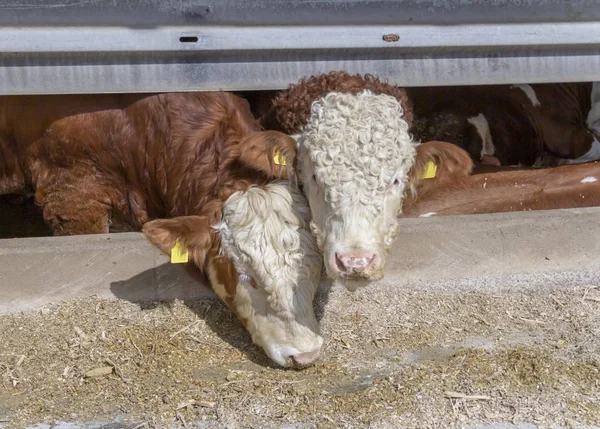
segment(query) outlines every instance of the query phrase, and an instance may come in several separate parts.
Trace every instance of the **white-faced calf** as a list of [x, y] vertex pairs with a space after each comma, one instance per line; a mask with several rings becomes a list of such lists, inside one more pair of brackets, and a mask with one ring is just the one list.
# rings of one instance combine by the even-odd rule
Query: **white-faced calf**
[[322, 257], [308, 228], [310, 213], [307, 202], [301, 194], [288, 186], [287, 182], [279, 182], [234, 193], [223, 205], [222, 220], [214, 225], [207, 217], [188, 216], [156, 220], [146, 223], [143, 229], [145, 236], [166, 254], [170, 254], [177, 241], [187, 249], [192, 263], [208, 276], [212, 289], [234, 312], [250, 333], [254, 342], [263, 348], [267, 355], [281, 366], [305, 366], [313, 362], [319, 355], [323, 342], [313, 308], [313, 300], [322, 269]]

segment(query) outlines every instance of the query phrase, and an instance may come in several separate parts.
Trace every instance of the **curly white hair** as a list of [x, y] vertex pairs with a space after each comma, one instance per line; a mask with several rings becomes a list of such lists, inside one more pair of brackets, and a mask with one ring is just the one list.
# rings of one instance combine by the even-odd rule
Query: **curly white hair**
[[239, 277], [234, 303], [238, 315], [246, 320], [246, 326], [256, 344], [260, 345], [273, 360], [284, 366], [288, 365], [287, 359], [292, 355], [300, 365], [302, 357], [313, 360], [320, 350], [323, 342], [313, 308], [313, 300], [322, 270], [322, 257], [310, 232], [307, 228], [310, 218], [310, 211], [305, 197], [286, 182], [275, 182], [263, 187], [252, 187], [246, 191], [233, 194], [226, 202], [223, 208], [223, 221], [217, 227], [221, 237], [221, 250], [233, 263]]
[[416, 150], [409, 131], [409, 125], [403, 118], [403, 107], [397, 99], [388, 95], [378, 94], [366, 90], [355, 95], [351, 94], [332, 92], [314, 102], [311, 109], [311, 116], [300, 132], [293, 136], [298, 144], [298, 173], [312, 210], [313, 220], [311, 228], [324, 255], [328, 274], [335, 279], [344, 278], [360, 278], [373, 279], [381, 277], [385, 257], [384, 252], [392, 243], [397, 232], [397, 216], [401, 210], [401, 202], [408, 183], [408, 173], [415, 161]]

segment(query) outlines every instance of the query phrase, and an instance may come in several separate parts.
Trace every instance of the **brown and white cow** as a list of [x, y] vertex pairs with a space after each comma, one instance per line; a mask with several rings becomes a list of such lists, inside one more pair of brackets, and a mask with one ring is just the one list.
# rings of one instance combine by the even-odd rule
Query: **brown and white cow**
[[[552, 168], [519, 170], [511, 169], [499, 169], [493, 172], [471, 175], [468, 155], [460, 148], [445, 142], [428, 142], [418, 147], [418, 151], [438, 165], [438, 173], [435, 177], [418, 182], [418, 191], [404, 201], [402, 217], [424, 217], [521, 211], [542, 210], [600, 206], [600, 162], [563, 166]], [[437, 152], [447, 151], [447, 157], [462, 158], [462, 164], [456, 164], [452, 172], [447, 169], [442, 158], [426, 155], [433, 149]]]
[[[409, 189], [413, 197], [420, 192], [419, 180], [426, 152], [432, 154], [436, 146], [412, 142], [440, 139], [452, 141], [452, 136], [459, 136], [457, 143], [470, 152], [474, 159], [494, 166], [519, 164], [532, 165], [547, 152], [579, 162], [592, 158], [598, 145], [586, 126], [593, 123], [589, 84], [573, 84], [546, 86], [533, 85], [456, 88], [403, 89], [382, 82], [371, 76], [352, 76], [344, 72], [334, 72], [307, 78], [279, 93], [256, 100], [257, 111], [264, 125], [292, 134], [298, 143], [298, 174], [313, 211], [312, 229], [324, 255], [326, 270], [330, 277], [345, 284], [350, 289], [355, 289], [361, 280], [376, 280], [383, 276], [386, 250], [392, 245], [398, 229], [397, 216], [402, 213]], [[448, 148], [437, 148], [436, 158], [456, 172], [472, 170], [472, 162], [465, 153], [457, 154]], [[595, 115], [600, 118], [600, 106]]]
[[193, 263], [208, 276], [212, 289], [237, 316], [252, 336], [253, 342], [262, 347], [270, 358], [281, 366], [307, 366], [319, 356], [323, 342], [312, 305], [322, 269], [322, 257], [309, 229], [310, 211], [303, 195], [285, 182], [274, 182], [263, 187], [252, 187], [245, 191], [237, 191], [224, 202], [222, 219], [218, 222], [202, 216], [187, 216], [149, 221], [142, 229], [148, 239], [169, 256], [177, 242], [186, 248]]
[[289, 137], [276, 131], [261, 131], [244, 100], [227, 93], [184, 93], [178, 94], [134, 95], [0, 97], [0, 193], [34, 190], [37, 204], [43, 206], [44, 218], [56, 235], [106, 233], [114, 217], [138, 230], [144, 226], [145, 235], [165, 253], [170, 253], [177, 241], [188, 249], [191, 264], [209, 276], [213, 289], [235, 312], [251, 333], [253, 338], [273, 360], [281, 365], [307, 365], [317, 358], [322, 342], [312, 303], [321, 270], [321, 260], [312, 236], [308, 233], [309, 209], [305, 199], [285, 183], [269, 184], [274, 180], [288, 177], [294, 164], [295, 142]]
[[[261, 116], [262, 123], [290, 133], [298, 143], [297, 168], [299, 178], [310, 204], [313, 218], [311, 228], [324, 255], [324, 262], [328, 276], [351, 290], [383, 277], [387, 251], [394, 241], [398, 230], [398, 220], [407, 191], [417, 188], [425, 158], [420, 155], [409, 131], [413, 116], [412, 103], [404, 89], [383, 82], [372, 76], [352, 76], [344, 72], [333, 72], [304, 79], [275, 96], [271, 109]], [[445, 150], [438, 152], [432, 147], [430, 155], [442, 160], [450, 171], [465, 162], [471, 162], [467, 154], [451, 159], [452, 154]]]
[[600, 159], [600, 144], [596, 137], [600, 132], [600, 106], [594, 96], [592, 83], [489, 85], [481, 86], [432, 88], [411, 88], [407, 89], [415, 105], [415, 120], [411, 130], [420, 141], [442, 140], [456, 144], [468, 152], [476, 162], [495, 165], [544, 166], [585, 162]]

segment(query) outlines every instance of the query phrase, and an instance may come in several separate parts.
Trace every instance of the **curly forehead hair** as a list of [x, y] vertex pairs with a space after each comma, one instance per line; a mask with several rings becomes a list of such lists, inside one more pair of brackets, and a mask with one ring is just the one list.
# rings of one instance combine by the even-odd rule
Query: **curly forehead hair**
[[[282, 305], [282, 295], [292, 291], [291, 285], [297, 284], [307, 275], [301, 265], [307, 263], [303, 256], [317, 255], [316, 245], [308, 230], [302, 231], [308, 226], [310, 219], [310, 210], [307, 201], [300, 191], [289, 185], [288, 181], [275, 181], [263, 188], [253, 186], [244, 192], [237, 192], [228, 199], [223, 208], [223, 221], [218, 227], [222, 241], [222, 247], [227, 255], [232, 259], [238, 272], [247, 274], [253, 277], [258, 276], [270, 298], [271, 306], [285, 312], [291, 307]], [[320, 273], [320, 256], [316, 262], [311, 259], [311, 268]]]
[[343, 71], [338, 71], [302, 79], [298, 84], [292, 85], [286, 90], [280, 92], [273, 101], [274, 115], [281, 130], [289, 134], [299, 132], [302, 126], [306, 124], [310, 116], [312, 103], [329, 93], [334, 92], [350, 94], [356, 94], [367, 89], [375, 94], [385, 94], [396, 98], [402, 106], [404, 120], [411, 126], [413, 118], [413, 106], [404, 89], [381, 81], [372, 75], [351, 75]]
[[[380, 210], [374, 197], [383, 196], [395, 178], [406, 179], [415, 159], [416, 149], [408, 131], [409, 125], [403, 118], [403, 107], [396, 99], [387, 95], [374, 94], [368, 90], [355, 95], [339, 93], [330, 93], [313, 103], [311, 116], [299, 135], [292, 136], [298, 141], [300, 157], [310, 157], [318, 181], [326, 186], [326, 198], [334, 208], [351, 201]], [[404, 186], [407, 180], [401, 180], [398, 186]], [[299, 169], [303, 168], [300, 162]]]

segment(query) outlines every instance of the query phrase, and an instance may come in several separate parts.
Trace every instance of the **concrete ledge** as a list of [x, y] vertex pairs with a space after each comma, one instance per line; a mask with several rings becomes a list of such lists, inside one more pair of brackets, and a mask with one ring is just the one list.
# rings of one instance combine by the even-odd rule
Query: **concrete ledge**
[[191, 299], [212, 296], [212, 292], [205, 286], [189, 277], [180, 265], [170, 264], [169, 259], [153, 246], [139, 233], [123, 233], [121, 234], [15, 239], [0, 240], [0, 313], [9, 313], [32, 310], [51, 302], [95, 295], [101, 298], [121, 298], [133, 301]]
[[508, 289], [537, 288], [544, 285], [579, 285], [600, 280], [600, 208], [571, 209], [446, 217], [433, 217], [402, 220], [401, 231], [394, 247], [390, 252], [384, 282], [398, 286], [422, 288]]
[[[456, 289], [535, 288], [545, 285], [578, 285], [600, 280], [600, 208], [579, 209], [415, 219], [403, 219], [400, 233], [394, 248], [390, 251], [386, 275], [380, 285], [391, 288], [437, 288]], [[133, 301], [189, 299], [213, 296], [208, 288], [188, 276], [181, 266], [173, 265], [139, 233], [0, 240], [0, 314], [32, 310], [50, 302], [94, 295], [104, 298], [118, 297]]]

